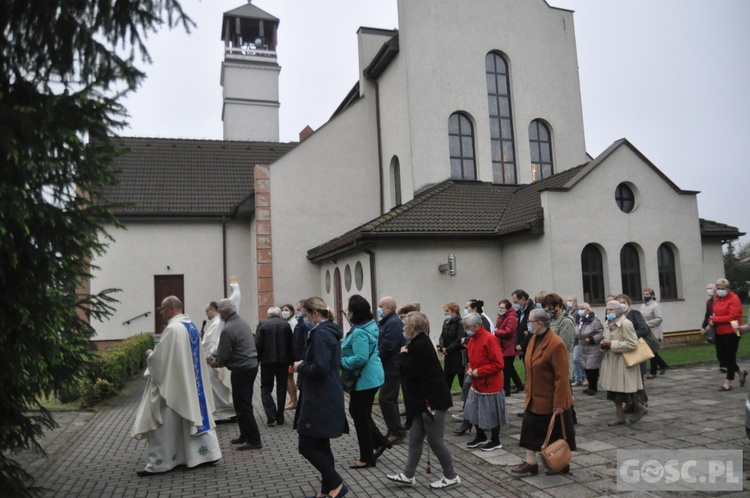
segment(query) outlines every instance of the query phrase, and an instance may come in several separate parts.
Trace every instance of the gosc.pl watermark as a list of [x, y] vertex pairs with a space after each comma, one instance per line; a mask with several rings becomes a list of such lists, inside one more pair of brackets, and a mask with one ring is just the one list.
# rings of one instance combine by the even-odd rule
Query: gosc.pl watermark
[[742, 491], [743, 487], [743, 452], [739, 450], [617, 450], [617, 491], [647, 490], [652, 491]]

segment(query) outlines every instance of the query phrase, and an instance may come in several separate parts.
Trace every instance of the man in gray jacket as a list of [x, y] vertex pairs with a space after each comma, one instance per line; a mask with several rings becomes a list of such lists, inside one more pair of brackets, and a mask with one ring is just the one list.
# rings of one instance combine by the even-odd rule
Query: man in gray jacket
[[231, 444], [238, 444], [237, 450], [249, 450], [262, 448], [259, 430], [253, 412], [252, 400], [254, 383], [258, 372], [258, 358], [254, 339], [250, 325], [236, 313], [236, 307], [232, 299], [222, 299], [218, 304], [219, 312], [225, 323], [215, 357], [209, 365], [215, 368], [224, 366], [231, 371], [232, 396], [240, 431], [239, 438], [231, 440]]
[[[267, 310], [268, 319], [260, 322], [256, 333], [255, 342], [261, 367], [261, 397], [269, 426], [284, 424], [284, 409], [286, 401], [286, 387], [288, 368], [292, 363], [292, 330], [289, 324], [280, 317], [281, 309], [275, 305]], [[272, 395], [275, 380], [277, 399], [275, 404]]]

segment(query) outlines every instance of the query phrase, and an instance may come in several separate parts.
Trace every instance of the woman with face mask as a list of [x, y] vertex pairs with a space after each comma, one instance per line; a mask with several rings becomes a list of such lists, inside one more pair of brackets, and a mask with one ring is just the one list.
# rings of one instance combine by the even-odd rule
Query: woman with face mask
[[739, 373], [740, 387], [745, 385], [747, 371], [740, 368], [737, 363], [736, 355], [741, 336], [740, 332], [735, 330], [734, 325], [741, 326], [742, 322], [743, 309], [739, 297], [729, 289], [730, 284], [728, 280], [723, 278], [716, 281], [716, 294], [713, 305], [713, 313], [708, 323], [714, 325], [716, 332], [715, 346], [721, 363], [727, 370], [726, 379], [720, 391], [731, 391], [735, 373]]
[[[643, 302], [640, 309], [641, 314], [655, 336], [659, 344], [663, 338], [663, 330], [662, 325], [663, 319], [660, 305], [656, 299], [655, 290], [646, 287], [643, 291]], [[663, 375], [669, 366], [659, 355], [658, 351], [655, 351], [650, 363], [650, 371], [646, 378], [650, 379], [655, 378], [658, 370], [660, 375]]]
[[[503, 447], [499, 437], [499, 431], [502, 426], [507, 424], [507, 418], [503, 385], [503, 373], [504, 363], [502, 351], [496, 338], [484, 327], [482, 317], [474, 312], [463, 318], [463, 325], [467, 335], [471, 337], [467, 347], [468, 355], [467, 375], [471, 382], [471, 387], [464, 408], [464, 420], [476, 427], [477, 434], [475, 438], [466, 445], [470, 448], [480, 448], [484, 451], [492, 451]], [[491, 438], [486, 437], [485, 430], [491, 430]]]
[[[536, 309], [531, 311], [527, 327], [532, 336], [525, 354], [526, 380], [526, 397], [519, 445], [526, 449], [524, 463], [511, 469], [513, 474], [537, 474], [539, 470], [535, 454], [540, 451], [545, 439], [553, 414], [558, 414], [550, 439], [550, 443], [562, 438], [562, 424], [565, 424], [566, 440], [571, 450], [576, 450], [575, 434], [572, 410], [573, 398], [568, 378], [569, 367], [567, 349], [561, 339], [550, 328], [550, 314], [544, 309]], [[548, 471], [547, 475], [569, 472], [569, 465], [559, 472]]]
[[494, 330], [494, 334], [499, 340], [503, 356], [504, 364], [504, 370], [503, 372], [505, 397], [511, 396], [511, 381], [515, 384], [517, 392], [521, 392], [524, 388], [523, 383], [514, 366], [514, 362], [517, 352], [515, 346], [515, 340], [517, 332], [517, 326], [518, 320], [516, 311], [508, 299], [503, 299], [498, 304], [498, 316]]
[[452, 406], [451, 394], [445, 382], [442, 370], [434, 347], [427, 334], [430, 322], [422, 312], [409, 312], [404, 320], [404, 333], [409, 339], [409, 343], [401, 348], [400, 371], [405, 388], [404, 393], [404, 404], [408, 415], [412, 417], [413, 421], [409, 436], [407, 461], [401, 473], [386, 476], [389, 480], [403, 485], [414, 486], [416, 482], [415, 474], [422, 454], [423, 444], [425, 438], [441, 465], [443, 472], [443, 478], [430, 484], [432, 488], [438, 489], [459, 485], [461, 480], [454, 470], [450, 451], [444, 441], [445, 419], [447, 410]]
[[[288, 371], [287, 388], [287, 392], [289, 400], [285, 406], [285, 410], [294, 409], [297, 405], [297, 387], [294, 378], [294, 368], [290, 365]], [[297, 319], [295, 315], [294, 305], [288, 304], [284, 304], [281, 308], [282, 311], [281, 316], [290, 326], [293, 332], [297, 325]], [[295, 358], [293, 353], [293, 359], [295, 360], [298, 358]]]
[[584, 302], [579, 305], [578, 310], [579, 320], [577, 326], [575, 339], [577, 344], [575, 348], [580, 348], [582, 365], [588, 382], [587, 383], [588, 387], [583, 392], [588, 395], [596, 395], [600, 370], [603, 357], [603, 352], [599, 349], [599, 344], [603, 337], [603, 326], [600, 320], [596, 316], [589, 303]]
[[460, 308], [457, 302], [449, 301], [443, 306], [444, 318], [441, 335], [439, 341], [438, 351], [444, 355], [444, 374], [446, 383], [449, 389], [452, 389], [454, 379], [458, 376], [459, 386], [463, 385], [465, 369], [465, 358], [463, 340], [466, 336], [463, 327], [460, 314]]
[[601, 368], [601, 385], [607, 392], [607, 399], [614, 402], [616, 411], [616, 419], [607, 423], [610, 426], [626, 424], [624, 404], [630, 404], [634, 406], [635, 412], [630, 418], [631, 423], [639, 421], [647, 412], [639, 392], [643, 390], [643, 381], [639, 366], [635, 365], [628, 367], [625, 363], [622, 353], [633, 350], [638, 346], [638, 339], [632, 322], [625, 317], [625, 310], [619, 301], [609, 301], [606, 306], [607, 325], [604, 329], [603, 338], [600, 343], [600, 347], [604, 353], [604, 357]]

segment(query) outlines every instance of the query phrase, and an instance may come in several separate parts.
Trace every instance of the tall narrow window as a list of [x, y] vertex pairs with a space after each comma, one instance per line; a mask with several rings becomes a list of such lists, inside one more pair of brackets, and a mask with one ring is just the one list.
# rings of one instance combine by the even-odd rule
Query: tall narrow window
[[516, 174], [510, 93], [509, 75], [507, 63], [501, 55], [494, 52], [487, 54], [485, 62], [489, 112], [492, 166], [493, 164], [493, 182], [504, 184], [517, 184]]
[[583, 248], [581, 255], [581, 260], [584, 301], [590, 303], [603, 303], [605, 298], [604, 291], [603, 259], [599, 248], [593, 244], [589, 244]]
[[678, 299], [675, 258], [673, 250], [668, 244], [664, 243], [658, 249], [657, 255], [660, 291], [661, 299]]
[[625, 244], [621, 250], [620, 255], [620, 261], [622, 284], [623, 293], [637, 301], [641, 295], [642, 290], [640, 272], [640, 264], [638, 251], [633, 244]]
[[400, 172], [400, 165], [398, 157], [394, 156], [391, 161], [390, 173], [391, 177], [391, 200], [394, 207], [402, 204]]
[[449, 141], [450, 153], [451, 175], [451, 179], [476, 180], [475, 158], [474, 151], [474, 136], [473, 127], [470, 120], [465, 114], [456, 112], [449, 117]]
[[547, 178], [553, 174], [551, 135], [547, 126], [540, 120], [533, 120], [529, 126], [529, 136], [531, 157], [532, 169], [532, 182]]

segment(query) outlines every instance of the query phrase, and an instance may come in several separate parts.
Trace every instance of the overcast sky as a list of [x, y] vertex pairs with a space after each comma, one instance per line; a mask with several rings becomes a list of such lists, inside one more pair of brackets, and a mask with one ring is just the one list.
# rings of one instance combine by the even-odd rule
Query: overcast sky
[[[702, 191], [698, 197], [700, 217], [736, 226], [750, 234], [750, 166], [742, 151], [750, 147], [750, 0], [547, 0], [551, 6], [574, 10], [587, 151], [595, 157], [619, 138], [626, 138], [682, 189]], [[357, 29], [361, 26], [389, 29], [398, 28], [396, 0], [252, 0], [256, 6], [279, 18], [280, 110], [281, 141], [295, 141], [306, 124], [316, 129], [325, 123], [357, 79]], [[143, 86], [124, 103], [130, 114], [131, 127], [122, 133], [127, 136], [222, 139], [220, 68], [223, 57], [222, 13], [243, 5], [245, 0], [181, 0], [186, 11], [198, 25], [189, 36], [181, 29], [163, 31], [146, 41], [154, 63], [144, 68], [148, 77]]]

